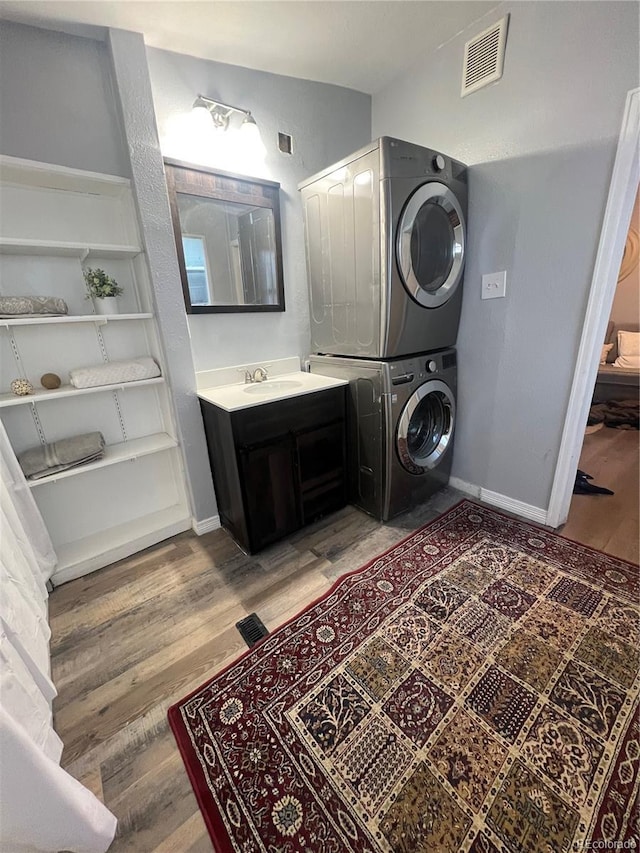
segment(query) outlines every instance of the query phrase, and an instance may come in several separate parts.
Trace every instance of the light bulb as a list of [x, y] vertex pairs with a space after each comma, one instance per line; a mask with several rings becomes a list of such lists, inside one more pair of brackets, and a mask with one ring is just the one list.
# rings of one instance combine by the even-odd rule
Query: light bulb
[[209, 110], [203, 105], [195, 105], [192, 109], [189, 118], [191, 127], [193, 132], [198, 132], [199, 130], [205, 133], [210, 132], [212, 128], [212, 118]]
[[267, 152], [261, 136], [259, 128], [250, 113], [248, 113], [241, 126], [240, 130], [243, 142], [247, 150], [253, 154], [264, 158]]

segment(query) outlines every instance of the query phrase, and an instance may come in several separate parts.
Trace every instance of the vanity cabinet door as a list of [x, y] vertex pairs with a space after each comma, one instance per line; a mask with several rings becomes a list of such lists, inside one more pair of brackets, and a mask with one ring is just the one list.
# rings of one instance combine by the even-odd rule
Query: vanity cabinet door
[[322, 515], [340, 508], [346, 504], [346, 448], [344, 420], [337, 420], [318, 428], [303, 432], [296, 435], [297, 468], [300, 499], [300, 508], [304, 525], [311, 522]]
[[277, 440], [251, 447], [240, 446], [237, 451], [239, 470], [249, 537], [249, 551], [254, 552], [298, 529], [302, 524], [297, 497], [296, 447], [289, 434]]

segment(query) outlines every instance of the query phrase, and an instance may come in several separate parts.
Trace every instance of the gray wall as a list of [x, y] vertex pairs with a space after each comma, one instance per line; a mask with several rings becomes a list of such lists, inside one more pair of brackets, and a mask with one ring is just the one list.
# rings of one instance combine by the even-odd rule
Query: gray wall
[[[480, 23], [451, 40], [378, 95], [373, 100], [373, 137], [389, 133], [445, 152], [470, 165], [469, 239], [462, 318], [459, 336], [459, 413], [453, 476], [543, 510], [548, 504], [627, 90], [638, 86], [638, 15], [636, 2], [539, 2], [503, 3]], [[509, 11], [510, 17], [504, 72], [502, 80], [461, 100], [460, 89], [464, 42]], [[480, 299], [481, 274], [507, 269], [507, 298], [484, 301]]]
[[92, 171], [128, 177], [128, 161], [117, 115], [109, 68], [109, 59], [105, 44], [94, 40], [2, 21], [0, 25], [0, 79], [2, 87], [0, 95], [0, 152], [8, 155]]
[[[297, 355], [306, 358], [310, 345], [306, 269], [301, 205], [297, 188], [298, 182], [367, 143], [371, 138], [371, 98], [367, 95], [339, 87], [271, 74], [199, 59], [156, 49], [147, 49], [148, 60], [161, 144], [171, 135], [172, 123], [188, 115], [196, 95], [201, 93], [252, 111], [268, 151], [261, 176], [281, 183], [281, 209], [286, 311], [282, 313], [199, 315], [188, 318], [196, 371]], [[294, 141], [294, 154], [289, 157], [278, 152], [276, 145], [277, 131], [291, 133]], [[181, 152], [174, 145], [165, 154], [180, 158]], [[183, 159], [190, 159], [186, 147]]]

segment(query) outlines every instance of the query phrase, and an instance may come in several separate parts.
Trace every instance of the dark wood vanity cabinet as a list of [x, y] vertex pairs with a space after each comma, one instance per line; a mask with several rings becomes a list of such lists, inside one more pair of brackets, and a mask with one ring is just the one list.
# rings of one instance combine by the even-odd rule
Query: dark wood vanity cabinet
[[254, 553], [325, 514], [344, 506], [346, 501], [345, 388], [341, 386], [231, 412], [201, 399], [201, 406], [221, 523], [247, 552]]

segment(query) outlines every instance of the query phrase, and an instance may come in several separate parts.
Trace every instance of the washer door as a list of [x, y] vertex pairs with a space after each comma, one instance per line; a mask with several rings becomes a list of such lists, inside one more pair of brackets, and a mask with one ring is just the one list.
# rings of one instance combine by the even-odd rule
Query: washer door
[[397, 233], [397, 261], [403, 284], [411, 296], [421, 305], [427, 308], [438, 308], [451, 297], [462, 279], [465, 247], [465, 226], [463, 214], [457, 198], [449, 188], [440, 182], [430, 182], [419, 187], [409, 199], [400, 218]]
[[425, 473], [437, 466], [452, 440], [455, 420], [455, 399], [449, 386], [441, 380], [431, 380], [420, 386], [407, 401], [398, 421], [396, 444], [397, 453], [401, 463], [406, 470], [417, 475]]

